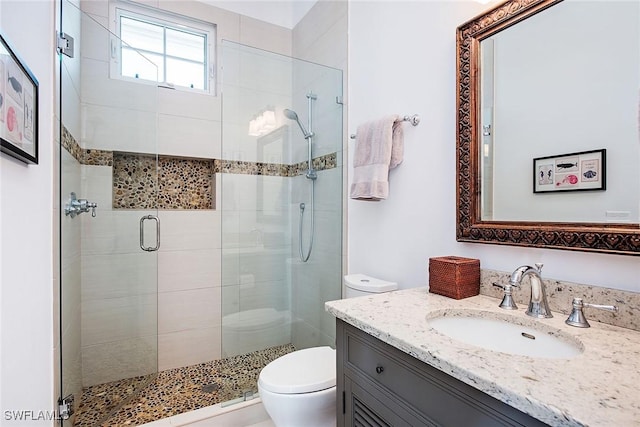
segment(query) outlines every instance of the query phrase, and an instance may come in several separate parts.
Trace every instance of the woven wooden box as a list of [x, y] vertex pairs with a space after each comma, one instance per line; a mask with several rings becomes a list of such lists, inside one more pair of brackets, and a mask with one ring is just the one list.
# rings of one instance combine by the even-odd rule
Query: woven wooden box
[[429, 258], [429, 292], [445, 296], [456, 299], [461, 299], [477, 295], [479, 294], [480, 286], [480, 261], [477, 259], [466, 258], [453, 256], [447, 256], [443, 257]]

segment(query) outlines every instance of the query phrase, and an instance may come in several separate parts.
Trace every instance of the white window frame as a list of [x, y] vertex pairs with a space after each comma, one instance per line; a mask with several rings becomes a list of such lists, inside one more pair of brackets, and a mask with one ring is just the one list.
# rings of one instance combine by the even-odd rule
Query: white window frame
[[[111, 37], [109, 54], [110, 62], [110, 78], [141, 84], [156, 85], [182, 91], [216, 95], [216, 89], [215, 79], [216, 61], [215, 49], [216, 43], [216, 24], [210, 23], [149, 7], [129, 1], [120, 0], [110, 2], [110, 29], [116, 37]], [[205, 58], [206, 76], [204, 90], [190, 87], [175, 85], [170, 82], [162, 81], [154, 82], [149, 80], [139, 79], [122, 75], [121, 70], [122, 41], [120, 35], [120, 16], [129, 17], [181, 31], [205, 36]]]

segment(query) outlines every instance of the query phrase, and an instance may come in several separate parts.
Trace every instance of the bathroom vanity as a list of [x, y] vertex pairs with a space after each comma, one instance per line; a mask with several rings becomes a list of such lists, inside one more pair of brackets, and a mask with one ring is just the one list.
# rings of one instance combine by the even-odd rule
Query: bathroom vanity
[[338, 396], [342, 396], [342, 408], [338, 415], [338, 426], [348, 426], [361, 425], [356, 420], [368, 420], [368, 426], [400, 426], [404, 425], [419, 426], [524, 426], [541, 427], [547, 425], [412, 357], [374, 337], [342, 321], [337, 319], [337, 348], [338, 370], [337, 384]]
[[[640, 332], [595, 322], [587, 329], [574, 328], [565, 324], [566, 315], [555, 313], [552, 319], [532, 319], [524, 314], [524, 308], [510, 312], [498, 308], [499, 300], [482, 295], [461, 300], [455, 300], [428, 293], [424, 287], [373, 296], [329, 302], [325, 308], [337, 318], [337, 350], [338, 426], [366, 425], [379, 426], [545, 426], [640, 426], [640, 405], [636, 399], [640, 385]], [[434, 329], [429, 320], [444, 316], [466, 316], [465, 312], [527, 326], [533, 324], [538, 333], [569, 341], [580, 349], [574, 356], [566, 357], [556, 355], [534, 356], [491, 350], [456, 340]]]

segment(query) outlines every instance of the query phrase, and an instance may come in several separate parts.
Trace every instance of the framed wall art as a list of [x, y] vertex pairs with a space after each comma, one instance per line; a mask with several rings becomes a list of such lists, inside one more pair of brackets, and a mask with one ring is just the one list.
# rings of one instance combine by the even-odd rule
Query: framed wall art
[[568, 191], [593, 190], [606, 190], [606, 149], [588, 151], [552, 156], [537, 158], [533, 160], [533, 193]]
[[1, 151], [22, 161], [32, 164], [38, 164], [38, 81], [7, 43], [4, 37], [0, 33], [0, 135]]

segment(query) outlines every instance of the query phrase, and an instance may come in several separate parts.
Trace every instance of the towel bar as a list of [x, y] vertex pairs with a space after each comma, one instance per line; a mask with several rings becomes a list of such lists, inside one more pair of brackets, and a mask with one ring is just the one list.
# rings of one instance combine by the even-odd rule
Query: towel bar
[[[421, 120], [419, 115], [416, 114], [412, 116], [405, 115], [401, 120], [406, 122], [406, 121], [410, 122], [413, 126], [417, 126], [420, 122], [420, 120]], [[356, 138], [356, 134], [351, 134], [349, 138], [354, 139]]]

